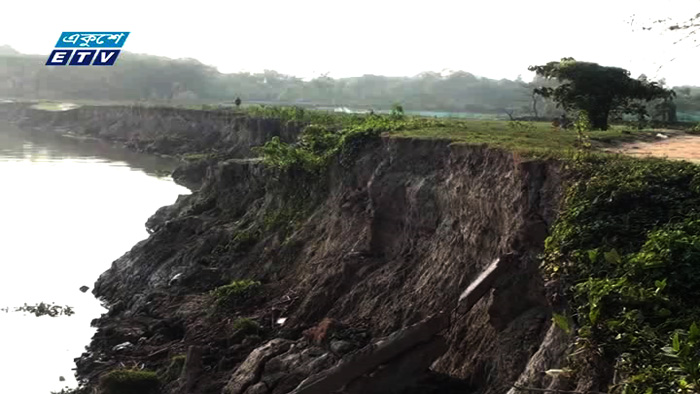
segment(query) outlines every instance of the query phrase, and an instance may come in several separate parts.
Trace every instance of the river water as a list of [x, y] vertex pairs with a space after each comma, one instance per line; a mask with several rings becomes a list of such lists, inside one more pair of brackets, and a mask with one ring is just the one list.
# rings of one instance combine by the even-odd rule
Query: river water
[[[58, 136], [43, 136], [20, 131], [13, 126], [0, 122], [0, 392], [22, 394], [49, 394], [66, 386], [75, 387], [73, 358], [80, 356], [95, 331], [89, 322], [105, 311], [91, 293], [95, 280], [117, 258], [147, 236], [144, 223], [159, 207], [173, 203], [179, 194], [188, 194], [189, 190], [175, 184], [165, 173], [173, 168], [173, 163], [160, 158], [137, 154], [102, 143]], [[74, 315], [42, 316], [15, 311], [17, 307], [41, 302], [73, 307]], [[86, 294], [80, 291], [81, 286], [90, 286]]]

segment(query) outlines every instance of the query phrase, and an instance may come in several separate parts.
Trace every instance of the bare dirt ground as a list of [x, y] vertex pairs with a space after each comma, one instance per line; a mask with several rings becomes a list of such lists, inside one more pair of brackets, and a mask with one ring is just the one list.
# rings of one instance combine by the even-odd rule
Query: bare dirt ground
[[673, 160], [685, 160], [697, 163], [700, 163], [700, 136], [662, 131], [662, 133], [670, 138], [664, 138], [660, 137], [658, 140], [651, 142], [638, 142], [626, 144], [609, 150], [610, 151], [621, 153], [637, 157], [646, 157], [650, 156], [657, 157], [662, 157]]

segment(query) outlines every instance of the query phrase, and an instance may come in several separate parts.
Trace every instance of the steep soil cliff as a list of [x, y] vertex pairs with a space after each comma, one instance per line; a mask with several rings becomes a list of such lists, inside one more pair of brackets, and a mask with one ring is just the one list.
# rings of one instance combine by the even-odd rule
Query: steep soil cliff
[[[492, 260], [509, 253], [519, 256], [500, 283], [466, 315], [451, 314], [449, 328], [444, 334], [446, 351], [440, 346], [404, 356], [430, 361], [439, 355], [429, 374], [419, 378], [412, 392], [505, 393], [517, 382], [543, 388], [553, 383], [544, 370], [563, 367], [569, 337], [551, 323], [555, 283], [544, 283], [537, 257], [556, 217], [561, 191], [561, 165], [558, 161], [530, 159], [501, 149], [431, 140], [386, 137], [367, 140], [348, 160], [336, 160], [321, 175], [295, 170], [279, 171], [252, 157], [251, 148], [275, 136], [293, 141], [303, 125], [297, 122], [227, 113], [132, 107], [86, 107], [64, 112], [36, 111], [23, 104], [0, 107], [4, 115], [26, 129], [90, 136], [117, 142], [136, 150], [175, 155], [202, 153], [208, 157], [181, 171], [180, 182], [202, 188], [171, 206], [161, 208], [146, 224], [152, 235], [121, 257], [98, 279], [93, 293], [104, 301], [110, 312], [92, 322], [98, 329], [87, 352], [77, 359], [77, 374], [88, 392], [101, 386], [111, 370], [136, 369], [156, 372], [163, 393], [288, 393], [310, 375], [328, 368], [356, 349], [441, 311], [452, 313], [462, 292]], [[222, 302], [220, 289], [232, 283], [254, 283], [257, 291], [232, 305]], [[388, 387], [355, 389], [365, 393], [393, 391], [391, 380]], [[406, 381], [414, 376], [397, 374]]]
[[[119, 259], [98, 280], [94, 293], [110, 305], [110, 313], [95, 322], [99, 329], [88, 352], [78, 362], [78, 375], [94, 386], [100, 373], [135, 362], [153, 370], [166, 369], [172, 358], [196, 347], [202, 354], [198, 372], [187, 372], [187, 392], [218, 393], [251, 350], [272, 338], [300, 339], [303, 331], [329, 317], [370, 337], [383, 336], [441, 310], [448, 311], [455, 307], [459, 295], [491, 260], [510, 251], [523, 256], [504, 283], [465, 316], [454, 316], [447, 334], [448, 352], [434, 364], [434, 371], [459, 380], [475, 392], [502, 393], [517, 379], [539, 348], [551, 324], [551, 310], [534, 255], [541, 251], [548, 228], [555, 218], [560, 185], [559, 165], [554, 162], [523, 159], [511, 153], [481, 146], [453, 145], [443, 141], [386, 138], [364, 147], [351, 166], [336, 165], [320, 180], [298, 173], [276, 173], [254, 160], [227, 160], [211, 168], [202, 189], [161, 210], [148, 223], [153, 234]], [[262, 282], [263, 292], [253, 301], [233, 310], [212, 312], [216, 301], [210, 290], [244, 277]], [[235, 321], [239, 317], [252, 318], [261, 326], [256, 335], [238, 336]], [[167, 392], [183, 390], [182, 378], [168, 383]], [[276, 392], [274, 383], [261, 392]], [[131, 343], [115, 352], [115, 345]], [[305, 376], [296, 376], [291, 388]]]
[[[84, 385], [77, 393], [200, 393], [251, 394], [510, 393], [549, 390], [616, 393], [691, 392], [700, 386], [700, 328], [697, 301], [700, 278], [700, 167], [690, 163], [599, 154], [585, 148], [555, 155], [560, 159], [537, 159], [498, 148], [407, 137], [445, 135], [447, 123], [431, 119], [373, 115], [343, 118], [291, 110], [272, 110], [282, 118], [253, 117], [249, 114], [116, 107], [90, 108], [63, 114], [36, 112], [23, 105], [0, 106], [0, 112], [27, 129], [92, 136], [163, 154], [203, 156], [178, 178], [202, 188], [155, 213], [145, 224], [152, 235], [117, 260], [97, 281], [94, 292], [110, 309], [93, 323], [98, 329], [87, 351], [77, 360], [77, 375]], [[494, 131], [480, 137], [495, 141], [519, 137]], [[251, 147], [273, 138], [262, 150], [263, 158], [251, 158]], [[464, 294], [478, 294], [472, 308], [463, 308]], [[407, 131], [402, 138], [380, 133]]]

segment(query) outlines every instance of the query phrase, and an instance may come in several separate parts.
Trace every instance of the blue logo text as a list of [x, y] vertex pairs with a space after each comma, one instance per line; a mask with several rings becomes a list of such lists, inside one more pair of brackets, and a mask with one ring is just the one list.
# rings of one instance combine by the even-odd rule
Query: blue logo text
[[113, 66], [116, 60], [121, 51], [118, 49], [105, 49], [108, 48], [121, 48], [130, 32], [63, 32], [60, 37], [55, 47], [60, 49], [53, 50], [46, 63], [47, 66], [64, 66], [68, 65], [73, 66]]

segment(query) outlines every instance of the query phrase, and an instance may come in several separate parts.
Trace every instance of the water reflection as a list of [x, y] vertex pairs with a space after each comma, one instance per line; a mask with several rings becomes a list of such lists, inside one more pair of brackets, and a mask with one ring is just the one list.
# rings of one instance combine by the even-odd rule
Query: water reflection
[[0, 160], [27, 160], [33, 162], [47, 162], [70, 159], [75, 161], [108, 162], [113, 166], [122, 165], [137, 171], [142, 171], [150, 175], [159, 176], [166, 176], [177, 166], [177, 160], [153, 155], [147, 155], [120, 148], [108, 143], [96, 140], [45, 133], [20, 130], [14, 126], [0, 121]]
[[[147, 236], [144, 224], [148, 217], [160, 207], [174, 202], [179, 194], [190, 193], [187, 189], [175, 184], [170, 177], [162, 175], [173, 168], [173, 161], [151, 156], [137, 154], [99, 142], [21, 132], [12, 126], [0, 123], [0, 267], [0, 309], [8, 309], [0, 313], [0, 383], [3, 393], [44, 394], [75, 384], [72, 371], [74, 358], [81, 354], [94, 332], [89, 322], [105, 311], [84, 286], [92, 287], [96, 279], [117, 258]], [[28, 310], [15, 312], [16, 306], [41, 304], [71, 306], [75, 314], [68, 316], [37, 315]]]

